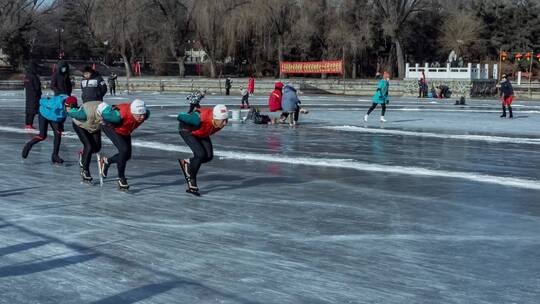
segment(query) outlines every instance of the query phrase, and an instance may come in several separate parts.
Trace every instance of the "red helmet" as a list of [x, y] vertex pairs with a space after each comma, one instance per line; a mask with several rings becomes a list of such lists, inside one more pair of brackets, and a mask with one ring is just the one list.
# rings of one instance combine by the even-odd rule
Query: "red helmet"
[[74, 96], [68, 96], [65, 100], [65, 105], [68, 105], [72, 107], [77, 107], [78, 103], [78, 101], [76, 97]]

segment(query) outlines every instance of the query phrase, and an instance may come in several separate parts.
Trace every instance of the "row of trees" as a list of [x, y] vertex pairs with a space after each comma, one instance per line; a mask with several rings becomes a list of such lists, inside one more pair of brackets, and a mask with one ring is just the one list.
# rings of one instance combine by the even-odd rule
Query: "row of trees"
[[498, 50], [540, 50], [540, 0], [248, 0], [0, 0], [0, 45], [15, 64], [30, 58], [56, 58], [58, 54], [58, 35], [62, 35], [62, 45], [67, 59], [83, 59], [99, 58], [105, 62], [122, 59], [127, 74], [131, 74], [131, 64], [135, 60], [148, 61], [158, 74], [170, 63], [177, 65], [177, 75], [184, 76], [186, 51], [194, 46], [202, 48], [208, 55], [208, 70], [211, 77], [217, 76], [227, 59], [237, 66], [245, 63], [253, 74], [279, 74], [278, 63], [283, 60], [319, 60], [344, 58], [349, 76], [370, 75], [384, 68], [403, 78], [405, 62], [445, 61], [449, 52], [453, 50], [466, 61], [497, 59]]

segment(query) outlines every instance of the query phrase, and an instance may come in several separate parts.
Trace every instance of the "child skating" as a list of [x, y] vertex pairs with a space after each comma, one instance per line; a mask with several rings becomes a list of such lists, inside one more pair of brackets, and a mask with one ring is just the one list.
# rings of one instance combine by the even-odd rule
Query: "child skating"
[[202, 89], [191, 93], [185, 98], [189, 101], [190, 107], [188, 113], [192, 113], [195, 109], [199, 109], [201, 107], [200, 104], [202, 100], [206, 95], [207, 90], [206, 89]]
[[509, 116], [510, 119], [514, 118], [513, 117], [513, 113], [511, 105], [513, 101], [514, 91], [513, 92], [513, 87], [509, 80], [508, 79], [506, 74], [505, 73], [502, 77], [501, 82], [501, 90], [500, 95], [502, 103], [502, 115], [499, 117], [503, 118], [507, 117], [506, 112], [506, 108], [508, 108]]
[[149, 118], [150, 113], [147, 109], [145, 103], [141, 100], [137, 99], [130, 103], [123, 103], [118, 105], [101, 107], [98, 109], [98, 113], [102, 118], [105, 124], [102, 126], [102, 130], [113, 143], [118, 150], [118, 153], [109, 158], [101, 155], [99, 162], [100, 174], [102, 178], [106, 178], [108, 174], [108, 170], [111, 164], [117, 164], [118, 176], [118, 188], [121, 190], [128, 190], [129, 186], [125, 174], [126, 166], [132, 155], [132, 149], [131, 134], [143, 123]]
[[50, 126], [54, 134], [53, 152], [51, 158], [52, 164], [61, 164], [65, 161], [59, 156], [59, 152], [61, 141], [61, 137], [64, 130], [64, 124], [66, 117], [65, 104], [77, 105], [77, 99], [74, 97], [68, 97], [64, 95], [59, 96], [40, 98], [39, 115], [39, 135], [35, 136], [33, 139], [26, 143], [22, 151], [22, 158], [26, 159], [33, 146], [38, 143], [45, 140], [47, 138], [48, 126]]
[[242, 98], [241, 103], [242, 103], [240, 108], [242, 109], [247, 108], [249, 109], [250, 107], [249, 100], [250, 94], [248, 90], [242, 87], [241, 89], [240, 87], [240, 91]]
[[389, 102], [388, 93], [389, 95], [389, 81], [390, 75], [388, 72], [384, 72], [383, 77], [379, 82], [376, 92], [373, 98], [373, 102], [367, 113], [364, 117], [364, 122], [368, 122], [368, 117], [377, 106], [377, 105], [381, 105], [382, 109], [380, 120], [382, 122], [386, 122], [385, 116], [386, 110], [386, 106]]
[[210, 137], [213, 134], [221, 130], [228, 122], [228, 108], [224, 105], [217, 105], [213, 108], [205, 108], [199, 109], [190, 114], [183, 112], [178, 114], [177, 118], [179, 122], [179, 131], [180, 135], [193, 152], [193, 157], [189, 159], [179, 159], [180, 166], [187, 183], [187, 188], [186, 192], [194, 195], [199, 196], [199, 189], [197, 183], [197, 174], [202, 164], [209, 162], [213, 159], [213, 146]]

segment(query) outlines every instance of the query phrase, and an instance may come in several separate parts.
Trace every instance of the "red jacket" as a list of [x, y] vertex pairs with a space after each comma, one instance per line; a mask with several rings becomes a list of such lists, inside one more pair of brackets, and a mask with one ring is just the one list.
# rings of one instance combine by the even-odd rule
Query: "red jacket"
[[252, 77], [249, 78], [248, 87], [248, 92], [250, 93], [254, 93], [255, 83], [255, 79]]
[[198, 110], [200, 113], [200, 127], [196, 130], [190, 133], [193, 135], [200, 138], [204, 138], [209, 136], [221, 130], [221, 128], [218, 128], [214, 127], [213, 122], [213, 108], [203, 108]]
[[131, 135], [132, 132], [142, 124], [142, 122], [137, 122], [134, 118], [131, 112], [130, 103], [124, 103], [116, 106], [117, 109], [119, 110], [122, 121], [122, 125], [115, 128], [115, 132], [121, 135], [126, 136]]
[[282, 109], [281, 103], [282, 101], [282, 95], [283, 83], [279, 82], [275, 82], [275, 89], [270, 96], [268, 101], [269, 111], [272, 112], [281, 111]]

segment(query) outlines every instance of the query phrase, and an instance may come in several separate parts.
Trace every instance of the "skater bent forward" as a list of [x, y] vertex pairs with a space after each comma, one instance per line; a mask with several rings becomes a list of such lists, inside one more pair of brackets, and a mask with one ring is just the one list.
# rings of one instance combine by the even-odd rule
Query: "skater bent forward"
[[179, 122], [179, 133], [185, 142], [193, 152], [194, 156], [190, 159], [180, 159], [179, 163], [187, 183], [187, 192], [199, 196], [199, 189], [197, 185], [197, 174], [202, 164], [209, 162], [213, 159], [213, 146], [210, 137], [213, 134], [221, 130], [228, 123], [228, 110], [225, 105], [217, 105], [213, 108], [205, 108], [199, 109], [190, 114], [185, 112], [179, 113], [177, 118]]

